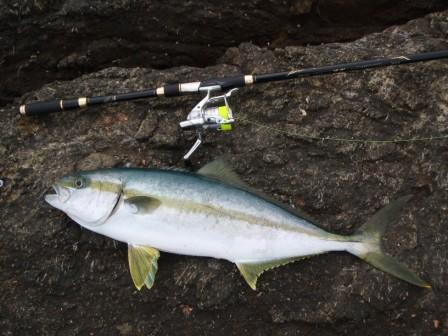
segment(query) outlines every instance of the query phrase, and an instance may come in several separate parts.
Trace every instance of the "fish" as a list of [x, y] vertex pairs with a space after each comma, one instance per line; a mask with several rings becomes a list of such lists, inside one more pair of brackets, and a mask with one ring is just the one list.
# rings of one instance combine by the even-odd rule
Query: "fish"
[[321, 228], [317, 222], [302, 210], [289, 207], [253, 189], [240, 179], [224, 159], [216, 159], [195, 172], [166, 169], [136, 168], [109, 168], [78, 172], [58, 178], [53, 186], [54, 192], [45, 195], [45, 201], [53, 207], [59, 209], [84, 228], [127, 244], [130, 275], [138, 291], [144, 287], [149, 289], [154, 285], [161, 251], [176, 254], [223, 259], [235, 263], [243, 278], [252, 289], [256, 290], [257, 280], [263, 272], [311, 256], [334, 251], [346, 251], [362, 259], [373, 266], [400, 279], [417, 286], [431, 288], [430, 284], [422, 279], [402, 263], [384, 253], [381, 244], [381, 237], [387, 225], [397, 219], [401, 210], [413, 196], [408, 195], [398, 198], [381, 209], [353, 234], [348, 236], [331, 233]]

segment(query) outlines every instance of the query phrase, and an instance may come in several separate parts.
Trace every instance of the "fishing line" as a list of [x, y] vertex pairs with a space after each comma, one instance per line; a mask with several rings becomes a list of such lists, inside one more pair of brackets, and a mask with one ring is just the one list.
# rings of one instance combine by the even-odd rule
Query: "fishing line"
[[315, 136], [289, 131], [279, 128], [267, 125], [253, 120], [247, 119], [243, 117], [239, 117], [239, 121], [247, 124], [251, 124], [256, 126], [262, 128], [278, 133], [296, 137], [307, 140], [325, 141], [344, 142], [359, 143], [363, 144], [376, 143], [378, 144], [383, 143], [400, 143], [434, 141], [439, 141], [443, 140], [448, 139], [448, 135], [441, 135], [425, 137], [410, 138], [400, 139], [354, 139], [331, 137], [323, 137]]

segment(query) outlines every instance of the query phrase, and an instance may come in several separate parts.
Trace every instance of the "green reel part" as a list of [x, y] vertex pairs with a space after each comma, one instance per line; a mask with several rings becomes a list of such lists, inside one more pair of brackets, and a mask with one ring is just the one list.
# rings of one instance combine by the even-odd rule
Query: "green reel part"
[[[228, 120], [232, 119], [230, 115], [230, 112], [228, 106], [224, 105], [218, 107], [218, 113], [221, 117], [223, 119]], [[218, 130], [223, 132], [227, 132], [232, 130], [232, 124], [230, 123], [222, 123], [218, 126]]]

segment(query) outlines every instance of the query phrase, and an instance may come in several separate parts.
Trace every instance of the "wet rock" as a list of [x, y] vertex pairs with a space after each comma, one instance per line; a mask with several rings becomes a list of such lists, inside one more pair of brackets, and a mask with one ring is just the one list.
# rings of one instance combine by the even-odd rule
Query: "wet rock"
[[0, 146], [0, 155], [2, 156], [6, 154], [7, 150], [7, 148], [5, 146], [1, 145]]
[[142, 121], [138, 130], [136, 134], [135, 133], [135, 138], [138, 140], [146, 140], [150, 138], [156, 130], [158, 124], [156, 115], [150, 111], [148, 111], [148, 113], [144, 120]]
[[263, 161], [268, 164], [273, 164], [280, 165], [285, 162], [283, 160], [283, 159], [277, 155], [273, 153], [265, 153], [263, 156]]
[[197, 282], [196, 289], [197, 304], [199, 309], [205, 310], [216, 309], [222, 309], [236, 301], [235, 295], [236, 293], [237, 283], [234, 276], [235, 272], [230, 271], [230, 265], [224, 265], [223, 263], [212, 260], [208, 262], [208, 268], [204, 269]]
[[[8, 180], [0, 194], [0, 252], [2, 302], [0, 326], [6, 334], [51, 334], [55, 329], [70, 334], [112, 334], [129, 332], [139, 334], [232, 334], [286, 335], [298, 331], [328, 335], [365, 333], [378, 334], [434, 334], [434, 320], [442, 334], [445, 323], [447, 283], [448, 203], [446, 162], [448, 150], [446, 140], [409, 142], [394, 144], [348, 143], [342, 140], [428, 137], [446, 134], [446, 89], [448, 85], [448, 65], [445, 60], [384, 69], [259, 85], [240, 90], [232, 105], [237, 122], [232, 133], [211, 135], [193, 158], [193, 166], [199, 166], [223, 154], [229, 154], [241, 177], [253, 187], [285, 201], [302, 207], [326, 229], [334, 233], [350, 234], [383, 206], [399, 196], [410, 194], [414, 195], [397, 222], [388, 227], [383, 241], [388, 253], [402, 261], [433, 285], [435, 295], [398, 280], [343, 252], [318, 256], [264, 273], [259, 280], [257, 293], [248, 288], [232, 264], [226, 261], [162, 254], [156, 284], [152, 290], [135, 291], [128, 273], [126, 246], [78, 227], [67, 217], [44, 203], [43, 196], [56, 178], [74, 170], [129, 162], [134, 165], [183, 167], [181, 158], [195, 139], [179, 132], [178, 124], [198, 100], [198, 96], [130, 102], [32, 118], [18, 116], [16, 104], [7, 106], [0, 111], [0, 133], [5, 151], [0, 162], [0, 174]], [[55, 97], [97, 95], [142, 89], [177, 80], [190, 81], [236, 73], [251, 73], [256, 69], [294, 69], [364, 59], [448, 48], [446, 24], [447, 12], [441, 12], [350, 42], [270, 50], [247, 44], [232, 50], [231, 59], [239, 61], [205, 68], [179, 67], [164, 71], [142, 68], [111, 67], [70, 81], [55, 81], [24, 95], [17, 103]], [[359, 107], [372, 106], [387, 117]], [[304, 110], [306, 115], [294, 116]]]
[[76, 170], [94, 170], [100, 168], [111, 168], [115, 166], [119, 160], [118, 158], [106, 154], [100, 153], [93, 153], [83, 159], [76, 164]]
[[128, 323], [127, 322], [116, 326], [116, 328], [120, 333], [120, 335], [131, 335], [133, 334], [133, 330], [132, 326]]

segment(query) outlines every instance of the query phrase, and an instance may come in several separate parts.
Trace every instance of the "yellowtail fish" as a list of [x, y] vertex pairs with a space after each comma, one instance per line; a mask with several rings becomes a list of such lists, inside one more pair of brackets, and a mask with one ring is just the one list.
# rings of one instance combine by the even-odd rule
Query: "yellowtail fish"
[[53, 186], [56, 193], [46, 195], [45, 200], [54, 207], [61, 210], [82, 226], [90, 230], [128, 244], [128, 257], [131, 276], [137, 289], [153, 287], [158, 265], [159, 251], [188, 255], [212, 257], [227, 260], [236, 264], [243, 277], [252, 289], [256, 289], [256, 283], [260, 274], [269, 269], [295, 261], [304, 257], [334, 251], [346, 251], [382, 270], [412, 284], [423, 287], [431, 287], [404, 265], [383, 253], [380, 242], [386, 224], [396, 219], [399, 213], [410, 197], [399, 198], [380, 210], [353, 235], [343, 236], [327, 232], [320, 228], [304, 213], [284, 206], [266, 196], [254, 191], [243, 183], [232, 170], [228, 168], [223, 160], [216, 160], [205, 166], [196, 173], [169, 170], [124, 168], [95, 170], [62, 177]]

